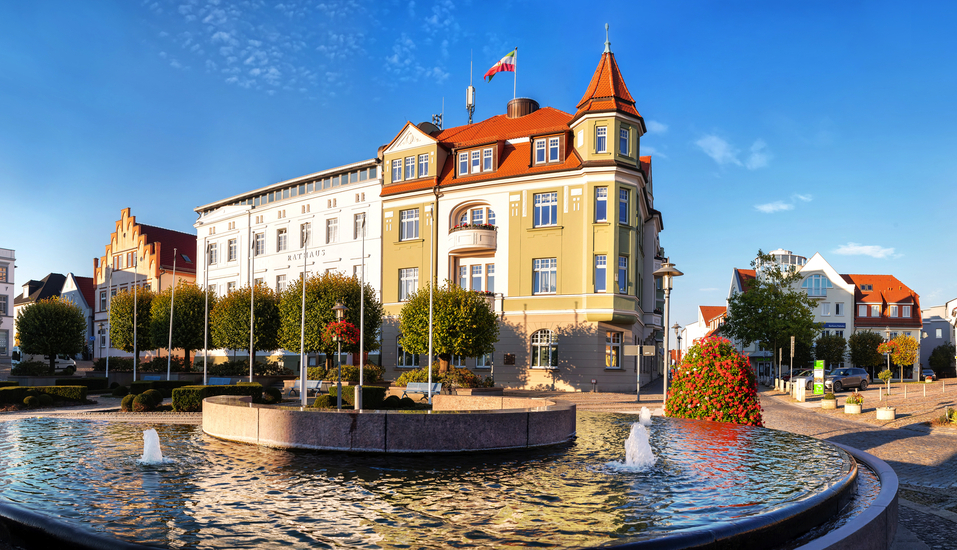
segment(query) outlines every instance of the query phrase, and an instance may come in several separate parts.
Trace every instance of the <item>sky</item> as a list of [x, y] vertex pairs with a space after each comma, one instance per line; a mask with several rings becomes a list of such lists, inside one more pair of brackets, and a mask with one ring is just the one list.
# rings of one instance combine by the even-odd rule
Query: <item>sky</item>
[[483, 83], [482, 74], [513, 48], [518, 48], [517, 94], [572, 114], [599, 62], [609, 22], [611, 48], [649, 132], [640, 140], [641, 154], [652, 155], [655, 206], [663, 215], [662, 247], [685, 276], [675, 279], [670, 318], [683, 326], [696, 320], [698, 305], [724, 305], [734, 268], [747, 268], [758, 251], [783, 248], [808, 257], [819, 251], [840, 274], [892, 274], [919, 294], [924, 308], [957, 298], [953, 230], [957, 167], [957, 33], [952, 32], [957, 3], [789, 1], [496, 2], [412, 0], [389, 2], [274, 0], [93, 1], [0, 2], [0, 198], [0, 247], [16, 249], [17, 284], [55, 272], [92, 276], [94, 258], [103, 254], [121, 210], [129, 206], [139, 222], [192, 233], [198, 206], [276, 182], [375, 156], [409, 121], [420, 122], [444, 112], [445, 128], [467, 123], [464, 94], [471, 80], [476, 88], [476, 121], [503, 113], [514, 87], [511, 73]]

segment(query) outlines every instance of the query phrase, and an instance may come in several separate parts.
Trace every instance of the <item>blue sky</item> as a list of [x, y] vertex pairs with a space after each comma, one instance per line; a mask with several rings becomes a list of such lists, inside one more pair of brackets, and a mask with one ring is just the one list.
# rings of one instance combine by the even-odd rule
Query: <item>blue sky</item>
[[671, 316], [681, 324], [695, 321], [697, 305], [723, 305], [733, 267], [747, 267], [758, 249], [785, 248], [809, 257], [819, 251], [840, 273], [893, 274], [920, 294], [924, 308], [957, 297], [952, 217], [957, 196], [957, 109], [957, 36], [952, 29], [956, 9], [949, 3], [850, 2], [527, 2], [505, 3], [416, 0], [385, 2], [252, 0], [138, 1], [0, 3], [0, 193], [7, 203], [0, 229], [0, 247], [17, 249], [17, 282], [59, 271], [89, 276], [124, 206], [143, 223], [192, 232], [196, 206], [285, 179], [371, 157], [409, 121], [420, 122], [445, 109], [446, 128], [467, 122], [464, 100], [471, 73], [477, 89], [476, 120], [502, 113], [513, 91], [511, 74], [484, 84], [481, 74], [512, 48], [519, 47], [518, 94], [572, 113], [604, 50], [604, 23], [610, 23], [612, 50], [650, 131], [641, 141], [642, 154], [653, 154], [656, 203], [664, 218], [663, 246], [685, 276], [676, 281]]

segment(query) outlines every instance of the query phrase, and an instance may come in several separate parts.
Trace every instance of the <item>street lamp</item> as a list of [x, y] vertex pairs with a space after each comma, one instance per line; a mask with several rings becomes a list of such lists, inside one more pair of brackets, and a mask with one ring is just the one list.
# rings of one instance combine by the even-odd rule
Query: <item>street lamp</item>
[[681, 328], [677, 322], [671, 327], [673, 329], [676, 337], [676, 344], [677, 342], [675, 357], [675, 367], [680, 361], [680, 349], [681, 351], [680, 342], [681, 339], [680, 334], [680, 330]]
[[[885, 342], [889, 343], [890, 341], [890, 332], [889, 327], [885, 327]], [[887, 368], [889, 372], [890, 370], [890, 353], [889, 350], [886, 354], [887, 358]], [[903, 379], [900, 380], [903, 382]]]
[[[684, 274], [675, 268], [674, 264], [666, 261], [659, 268], [653, 272], [653, 276], [657, 278], [662, 278], [662, 284], [665, 306], [662, 326], [667, 327], [669, 322], [670, 302], [670, 296], [672, 281], [673, 277], [681, 276]], [[668, 372], [669, 368], [667, 364], [667, 358], [669, 358], [669, 351], [668, 332], [666, 327], [663, 331], [663, 340], [664, 356], [666, 360], [663, 383], [663, 410], [667, 402]]]
[[[342, 391], [341, 368], [341, 339], [338, 334], [336, 335], [337, 347], [337, 410], [341, 410], [342, 406]], [[345, 313], [349, 308], [348, 308], [340, 302], [337, 302], [335, 306], [332, 308], [335, 312], [337, 322], [341, 322], [343, 320]]]

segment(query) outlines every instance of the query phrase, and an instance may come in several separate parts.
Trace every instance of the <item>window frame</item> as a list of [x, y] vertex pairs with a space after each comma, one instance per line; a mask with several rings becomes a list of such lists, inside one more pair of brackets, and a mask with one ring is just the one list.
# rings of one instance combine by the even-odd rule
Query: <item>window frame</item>
[[539, 258], [533, 259], [533, 267], [532, 290], [532, 295], [552, 295], [557, 293], [557, 257], [551, 258]]
[[423, 154], [418, 154], [418, 170], [420, 178], [429, 176], [429, 153]]
[[418, 289], [418, 267], [413, 267], [411, 268], [399, 268], [399, 291], [398, 298], [400, 302], [408, 301], [410, 296]]
[[608, 207], [607, 205], [608, 187], [595, 187], [595, 221], [599, 223], [607, 223], [608, 219]]
[[596, 135], [595, 146], [595, 153], [599, 154], [603, 154], [607, 153], [607, 126], [596, 126], [596, 130], [595, 137]]
[[630, 225], [630, 214], [629, 210], [630, 198], [630, 191], [623, 188], [619, 190], [619, 201], [618, 216], [619, 218], [618, 223], [621, 225]]
[[621, 156], [630, 156], [630, 132], [629, 128], [625, 127], [620, 127], [619, 132], [619, 148]]
[[[533, 227], [549, 227], [558, 225], [557, 215], [558, 199], [558, 192], [546, 192], [544, 193], [535, 193], [533, 196]], [[545, 220], [545, 213], [549, 219]]]
[[482, 168], [484, 172], [489, 172], [494, 170], [494, 163], [493, 148], [489, 147], [482, 150]]
[[409, 157], [405, 157], [405, 164], [404, 177], [405, 181], [416, 179], [416, 158], [414, 155]]
[[392, 160], [392, 181], [397, 182], [402, 181], [403, 169], [403, 159], [400, 158]]
[[234, 238], [227, 241], [227, 262], [236, 261], [238, 257], [238, 239]]
[[542, 164], [546, 163], [546, 141], [543, 137], [535, 140], [534, 149], [535, 147], [535, 164]]
[[218, 243], [209, 243], [209, 260], [208, 264], [213, 265], [218, 263]]
[[481, 172], [482, 164], [482, 155], [479, 149], [474, 150], [470, 151], [470, 174], [477, 174]]
[[628, 256], [622, 255], [618, 255], [618, 293], [623, 294], [628, 294]]
[[485, 288], [487, 292], [494, 293], [495, 266], [494, 262], [493, 263], [485, 264]]
[[[549, 329], [540, 329], [532, 334], [530, 338], [530, 368], [537, 369], [558, 369], [558, 339], [556, 334]], [[543, 352], [548, 358], [547, 364], [542, 364]]]
[[366, 223], [366, 213], [364, 212], [354, 214], [354, 235], [353, 239], [358, 240], [364, 237], [368, 237], [368, 228]]
[[594, 286], [595, 293], [603, 293], [607, 292], [607, 254], [596, 254], [594, 257], [594, 273], [595, 277]]
[[338, 242], [338, 217], [326, 218], [326, 227], [325, 244], [332, 244]]
[[547, 157], [549, 163], [560, 162], [560, 139], [557, 137], [548, 137], [547, 150], [548, 154]]
[[605, 354], [605, 369], [612, 370], [622, 370], [621, 360], [622, 356], [623, 333], [614, 331], [606, 331]]
[[469, 160], [469, 155], [468, 151], [460, 151], [458, 154], [458, 173], [460, 177], [468, 176]]
[[287, 250], [288, 244], [288, 232], [286, 228], [278, 228], [276, 236], [277, 238], [277, 252], [282, 252]]
[[414, 240], [419, 238], [419, 208], [400, 210], [399, 215], [399, 241], [405, 241]]

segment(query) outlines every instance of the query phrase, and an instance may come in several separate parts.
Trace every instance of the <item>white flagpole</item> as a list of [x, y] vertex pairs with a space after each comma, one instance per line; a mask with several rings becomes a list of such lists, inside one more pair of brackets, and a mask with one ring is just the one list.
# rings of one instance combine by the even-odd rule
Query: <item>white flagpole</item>
[[429, 283], [430, 287], [429, 292], [429, 340], [427, 364], [428, 372], [428, 401], [431, 406], [432, 402], [432, 378], [431, 363], [433, 355], [433, 292], [434, 284], [433, 280], [434, 264], [434, 249], [435, 213], [433, 210], [430, 220], [430, 224], [434, 226], [430, 228], [430, 276]]
[[514, 51], [515, 51], [515, 55], [514, 64], [515, 69], [513, 72], [513, 100], [516, 99], [517, 81], [517, 46]]
[[174, 248], [173, 277], [171, 293], [170, 314], [168, 348], [168, 360], [167, 381], [171, 380], [171, 364], [172, 350], [171, 346], [172, 344], [173, 318], [175, 294], [176, 278], [176, 257], [178, 252], [178, 248]]
[[360, 323], [359, 364], [359, 383], [358, 390], [355, 397], [357, 407], [360, 411], [363, 408], [362, 397], [364, 376], [363, 378], [364, 364], [364, 266], [365, 250], [364, 246], [365, 242], [366, 215], [363, 213], [361, 226], [362, 236], [361, 256], [360, 279]]
[[204, 297], [205, 301], [204, 310], [204, 368], [203, 385], [207, 385], [208, 381], [208, 369], [207, 365], [208, 351], [208, 328], [209, 324], [208, 315], [209, 311], [208, 300], [209, 296], [208, 273], [209, 268], [208, 255], [208, 245], [207, 241], [208, 237], [204, 237]]
[[138, 258], [139, 251], [136, 251], [134, 257], [134, 278], [133, 282], [134, 292], [134, 330], [133, 375], [133, 381], [136, 381], [138, 357], [137, 326], [138, 322], [137, 313], [138, 315], [137, 292]]
[[108, 314], [106, 340], [106, 351], [107, 355], [106, 360], [106, 376], [108, 380], [109, 374], [110, 340], [109, 334], [111, 323], [111, 305], [112, 283], [112, 272], [113, 270], [111, 266], [106, 266], [109, 273], [107, 289], [107, 308]]
[[311, 235], [311, 224], [310, 226], [310, 235], [306, 236], [305, 242], [303, 244], [303, 270], [301, 280], [301, 327], [300, 350], [300, 388], [301, 406], [306, 408], [307, 402], [306, 387], [307, 371], [306, 358], [304, 342], [305, 311], [306, 298], [305, 300], [306, 282], [306, 266], [308, 247], [308, 240]]

